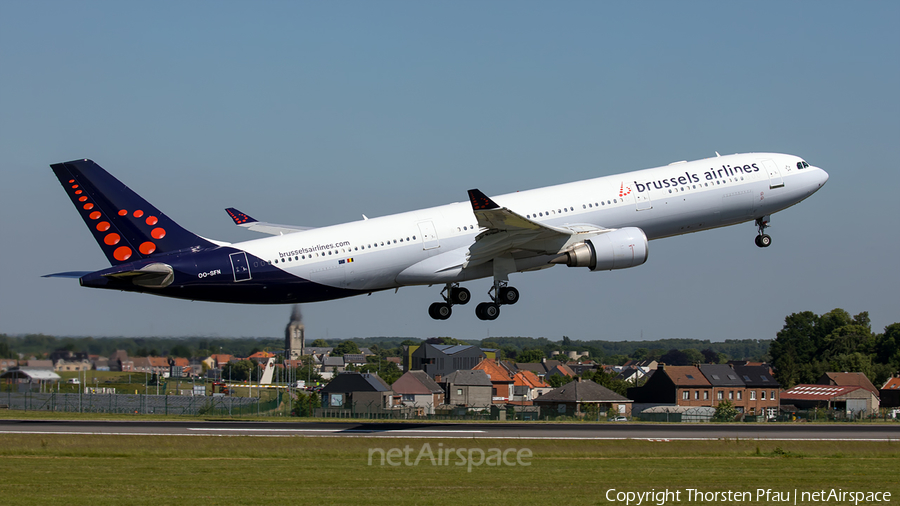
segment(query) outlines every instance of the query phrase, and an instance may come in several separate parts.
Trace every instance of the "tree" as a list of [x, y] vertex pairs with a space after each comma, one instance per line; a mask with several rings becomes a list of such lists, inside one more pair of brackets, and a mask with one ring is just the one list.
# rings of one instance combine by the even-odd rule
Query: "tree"
[[193, 356], [191, 348], [189, 346], [182, 344], [177, 344], [169, 349], [168, 355], [176, 357], [189, 358]]
[[[222, 378], [227, 380], [236, 381], [248, 381], [255, 378], [257, 375], [253, 373], [253, 370], [256, 366], [251, 360], [241, 360], [240, 361], [230, 362], [226, 364], [222, 369]], [[252, 373], [253, 378], [250, 377]]]
[[347, 354], [359, 354], [360, 352], [359, 348], [354, 341], [342, 341], [332, 350], [331, 356], [336, 357], [341, 357]]
[[631, 358], [635, 360], [644, 360], [648, 357], [649, 351], [647, 348], [636, 348], [630, 355]]
[[325, 340], [321, 339], [316, 339], [311, 343], [310, 347], [328, 347], [328, 343]]
[[570, 382], [574, 381], [574, 377], [558, 374], [553, 374], [544, 378], [545, 382], [554, 388], [558, 388]]
[[717, 406], [713, 417], [713, 421], [722, 422], [734, 422], [739, 413], [735, 406], [728, 400], [722, 402]]
[[719, 354], [711, 349], [708, 348], [700, 351], [701, 355], [702, 354], [704, 359], [704, 363], [713, 364], [718, 364], [720, 359]]
[[691, 357], [683, 351], [676, 349], [672, 349], [660, 357], [659, 362], [662, 362], [668, 365], [681, 366], [690, 365], [692, 364]]
[[9, 343], [6, 335], [2, 335], [0, 338], [0, 358], [17, 358], [17, 354], [13, 351]]
[[516, 356], [516, 361], [522, 363], [537, 363], [542, 361], [546, 356], [542, 350], [538, 349], [531, 349], [523, 351]]
[[317, 393], [313, 392], [306, 393], [298, 392], [297, 397], [293, 402], [293, 409], [290, 416], [301, 417], [313, 417], [315, 409], [321, 407], [321, 401]]

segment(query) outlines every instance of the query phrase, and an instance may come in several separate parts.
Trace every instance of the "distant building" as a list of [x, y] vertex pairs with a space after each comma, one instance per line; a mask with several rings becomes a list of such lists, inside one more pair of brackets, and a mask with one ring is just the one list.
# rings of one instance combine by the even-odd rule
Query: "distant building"
[[781, 393], [780, 400], [783, 405], [791, 405], [801, 409], [814, 409], [819, 408], [849, 413], [856, 415], [874, 413], [879, 407], [879, 400], [873, 393], [861, 386], [846, 386], [811, 384], [799, 384]]
[[496, 404], [506, 404], [510, 401], [513, 394], [513, 389], [514, 383], [513, 374], [503, 366], [501, 361], [497, 360], [483, 360], [472, 369], [475, 370], [482, 370], [487, 374], [492, 384], [492, 402]]
[[376, 412], [386, 408], [390, 408], [393, 395], [391, 388], [379, 377], [375, 374], [367, 373], [345, 372], [335, 376], [321, 391], [323, 408], [336, 408], [351, 409], [356, 412]]
[[553, 411], [560, 415], [574, 416], [581, 416], [586, 412], [588, 407], [596, 406], [600, 414], [606, 414], [611, 410], [618, 416], [631, 416], [631, 408], [633, 401], [602, 386], [590, 380], [577, 379], [568, 383], [541, 396], [534, 400], [534, 405], [544, 407]]
[[299, 305], [295, 305], [292, 310], [291, 319], [285, 330], [285, 359], [294, 360], [298, 359], [304, 354], [305, 342], [305, 327], [302, 322], [302, 318]]
[[827, 372], [820, 377], [816, 383], [822, 385], [851, 386], [858, 386], [863, 388], [870, 392], [875, 396], [879, 396], [879, 391], [871, 382], [866, 375], [861, 372]]
[[400, 405], [415, 407], [419, 415], [434, 415], [434, 408], [444, 403], [444, 390], [430, 377], [423, 371], [408, 371], [393, 383], [391, 387], [395, 395], [400, 397]]
[[457, 370], [470, 370], [487, 357], [482, 349], [473, 345], [435, 345], [427, 344], [411, 346], [407, 349], [411, 350], [407, 356], [410, 360], [408, 370], [424, 370], [430, 377], [445, 376]]
[[492, 391], [493, 385], [487, 374], [481, 370], [457, 370], [443, 377], [435, 378], [436, 382], [442, 386], [446, 395], [445, 399], [446, 404], [484, 409], [489, 408], [492, 404]]
[[900, 407], [900, 376], [895, 375], [894, 377], [889, 378], [879, 391], [880, 395], [880, 406], [893, 408]]

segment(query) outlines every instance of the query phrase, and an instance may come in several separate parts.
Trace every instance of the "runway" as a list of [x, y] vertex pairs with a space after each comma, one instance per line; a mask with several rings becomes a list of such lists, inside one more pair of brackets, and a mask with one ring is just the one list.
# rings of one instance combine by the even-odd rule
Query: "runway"
[[536, 422], [514, 423], [377, 423], [329, 422], [152, 421], [98, 421], [0, 420], [0, 434], [85, 434], [163, 436], [241, 436], [264, 437], [365, 437], [400, 438], [500, 439], [637, 440], [714, 440], [734, 439], [753, 440], [867, 441], [890, 442], [900, 441], [900, 423], [873, 424], [837, 423], [831, 424], [783, 423], [685, 424], [595, 423], [542, 423]]

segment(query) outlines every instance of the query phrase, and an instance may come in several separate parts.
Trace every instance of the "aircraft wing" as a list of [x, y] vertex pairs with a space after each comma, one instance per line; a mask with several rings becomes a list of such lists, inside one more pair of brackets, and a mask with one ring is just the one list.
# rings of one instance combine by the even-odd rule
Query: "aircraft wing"
[[548, 255], [561, 253], [575, 243], [588, 237], [611, 231], [607, 229], [587, 224], [578, 224], [562, 227], [551, 226], [531, 220], [505, 207], [501, 207], [477, 189], [468, 191], [471, 204], [479, 226], [484, 230], [476, 236], [475, 242], [469, 249], [464, 267], [480, 265], [499, 257], [521, 251]]
[[307, 227], [277, 224], [261, 222], [240, 211], [235, 208], [227, 208], [226, 211], [233, 220], [235, 224], [246, 229], [262, 233], [273, 235], [283, 235], [312, 229], [316, 227]]

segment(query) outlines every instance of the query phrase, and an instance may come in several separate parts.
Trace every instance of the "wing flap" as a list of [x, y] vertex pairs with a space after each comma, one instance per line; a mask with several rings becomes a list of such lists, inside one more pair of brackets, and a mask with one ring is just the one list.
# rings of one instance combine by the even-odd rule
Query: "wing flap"
[[576, 224], [558, 227], [534, 221], [496, 203], [477, 189], [471, 189], [469, 193], [470, 201], [479, 226], [484, 230], [476, 237], [475, 242], [468, 250], [465, 267], [480, 265], [499, 257], [522, 251], [527, 251], [537, 255], [546, 254], [557, 254], [567, 249], [573, 244], [591, 236], [610, 231], [603, 228], [588, 224]]

